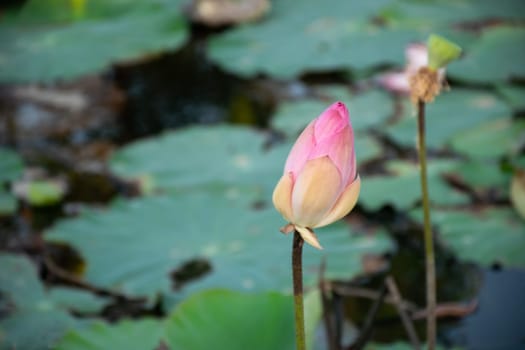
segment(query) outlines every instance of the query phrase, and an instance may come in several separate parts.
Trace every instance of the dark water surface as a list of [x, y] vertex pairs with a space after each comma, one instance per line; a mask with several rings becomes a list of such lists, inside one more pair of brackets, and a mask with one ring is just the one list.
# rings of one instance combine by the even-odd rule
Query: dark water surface
[[[127, 67], [117, 67], [110, 77], [127, 98], [117, 118], [118, 134], [111, 136], [111, 142], [118, 144], [158, 133], [164, 130], [198, 124], [211, 124], [223, 122], [252, 125], [263, 128], [268, 126], [268, 118], [284, 95], [291, 94], [289, 87], [303, 86], [307, 83], [299, 81], [287, 85], [262, 79], [243, 80], [222, 71], [207, 61], [203, 51], [204, 39], [192, 41], [177, 53], [166, 54], [154, 60]], [[440, 341], [447, 346], [459, 346], [469, 349], [499, 349], [512, 350], [525, 349], [525, 271], [505, 268], [483, 269], [475, 265], [456, 260], [451, 252], [444, 250], [439, 253], [437, 267], [439, 301], [467, 302], [478, 299], [478, 306], [475, 311], [462, 319], [440, 320]], [[394, 255], [388, 258], [392, 273], [402, 291], [403, 297], [419, 305], [424, 305], [424, 281], [423, 258], [420, 245], [401, 241], [397, 237], [399, 249]], [[379, 312], [372, 340], [388, 342], [406, 338], [401, 324], [394, 309], [390, 307]], [[96, 188], [106, 188], [98, 193], [98, 198], [107, 201], [120, 190], [110, 178], [106, 184], [103, 177], [91, 174], [88, 181], [86, 175], [73, 179], [83, 185], [77, 187], [88, 188], [93, 183], [93, 191], [68, 200], [89, 202], [97, 200]], [[347, 298], [343, 306], [348, 317], [358, 324], [366, 316], [371, 303], [361, 299]], [[375, 289], [379, 281], [372, 278], [362, 284]], [[424, 321], [415, 323], [422, 339], [424, 334]], [[48, 216], [58, 217], [57, 213], [43, 213]], [[101, 132], [94, 135], [105, 135]]]
[[489, 269], [483, 271], [483, 280], [481, 288], [478, 294], [478, 307], [475, 312], [459, 321], [456, 326], [446, 331], [443, 338], [452, 344], [475, 350], [514, 350], [525, 349], [525, 272], [517, 269], [504, 269]]

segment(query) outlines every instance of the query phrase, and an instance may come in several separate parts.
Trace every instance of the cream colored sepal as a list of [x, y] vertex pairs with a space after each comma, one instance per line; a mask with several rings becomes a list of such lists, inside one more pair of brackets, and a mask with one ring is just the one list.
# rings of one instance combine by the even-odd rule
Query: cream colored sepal
[[309, 228], [300, 227], [298, 226], [294, 226], [306, 243], [307, 243], [318, 249], [322, 250], [323, 249], [318, 240], [313, 230]]
[[323, 249], [318, 240], [313, 230], [309, 228], [306, 228], [295, 225], [294, 225], [290, 223], [280, 228], [280, 232], [286, 235], [295, 231], [299, 232], [299, 233], [305, 242], [311, 245], [316, 248], [321, 250]]

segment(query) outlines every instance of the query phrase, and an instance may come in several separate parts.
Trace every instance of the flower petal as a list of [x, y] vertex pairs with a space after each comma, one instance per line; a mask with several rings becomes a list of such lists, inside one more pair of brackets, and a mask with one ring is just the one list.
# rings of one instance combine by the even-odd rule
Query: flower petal
[[356, 167], [355, 151], [354, 146], [354, 136], [352, 128], [348, 125], [337, 137], [336, 141], [333, 145], [329, 154], [330, 158], [334, 163], [340, 172], [344, 186], [355, 178], [357, 170]]
[[320, 143], [327, 139], [331, 139], [334, 135], [338, 133], [344, 128], [349, 125], [349, 116], [348, 111], [344, 103], [340, 102], [336, 102], [329, 107], [315, 120], [314, 129], [314, 135], [316, 144]]
[[308, 158], [308, 157], [315, 145], [313, 133], [314, 133], [314, 120], [305, 128], [296, 141], [291, 150], [286, 161], [284, 171], [286, 173], [291, 172], [293, 177], [291, 178], [294, 180], [296, 179], [298, 174], [302, 169]]
[[309, 244], [316, 248], [321, 250], [323, 249], [318, 240], [315, 234], [311, 229], [298, 226], [295, 226], [295, 228], [300, 234], [304, 241]]
[[341, 195], [337, 201], [334, 206], [326, 216], [320, 221], [316, 227], [320, 227], [328, 225], [340, 219], [346, 215], [352, 210], [356, 203], [359, 195], [360, 189], [360, 178], [358, 174], [357, 177], [352, 183], [350, 183]]
[[273, 193], [272, 200], [275, 207], [287, 221], [292, 222], [292, 213], [291, 200], [293, 184], [292, 175], [291, 173], [285, 173], [280, 179], [275, 188]]
[[410, 94], [410, 87], [407, 74], [404, 70], [403, 72], [393, 72], [387, 73], [379, 77], [379, 84], [386, 89], [397, 93], [404, 94]]
[[356, 173], [356, 168], [353, 131], [350, 125], [348, 125], [338, 133], [333, 135], [331, 139], [326, 139], [316, 145], [315, 149], [310, 153], [309, 160], [310, 160], [325, 156], [329, 156], [332, 161], [339, 171], [342, 179], [342, 183], [347, 183], [355, 179]]
[[292, 223], [303, 227], [315, 227], [318, 222], [322, 219], [334, 204], [338, 196], [341, 189], [341, 178], [337, 169], [329, 157], [323, 157], [307, 161], [304, 167], [295, 182], [292, 193], [292, 208], [293, 218]]
[[409, 45], [405, 50], [405, 54], [407, 63], [406, 70], [406, 74], [409, 76], [416, 74], [418, 70], [428, 64], [428, 51], [426, 45], [421, 43], [413, 43]]

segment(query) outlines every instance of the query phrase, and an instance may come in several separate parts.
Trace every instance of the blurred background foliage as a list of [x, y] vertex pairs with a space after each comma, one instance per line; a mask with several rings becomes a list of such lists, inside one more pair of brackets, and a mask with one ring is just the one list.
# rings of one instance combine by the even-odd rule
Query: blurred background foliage
[[[525, 3], [520, 0], [376, 0], [372, 1], [154, 0], [26, 0], [0, 4], [0, 349], [290, 349], [294, 348], [290, 261], [291, 240], [277, 231], [285, 223], [272, 207], [270, 197], [291, 145], [304, 126], [336, 99], [349, 104], [363, 189], [357, 208], [343, 221], [318, 231], [324, 251], [305, 250], [307, 332], [312, 349], [330, 349], [321, 316], [336, 318], [343, 346], [350, 346], [367, 328], [365, 319], [386, 275], [394, 277], [419, 329], [422, 324], [416, 313], [424, 308], [420, 197], [416, 156], [414, 111], [406, 96], [388, 91], [381, 83], [382, 73], [403, 69], [405, 47], [435, 32], [461, 44], [465, 55], [447, 69], [448, 88], [428, 109], [429, 180], [434, 230], [438, 238], [438, 298], [441, 303], [440, 340], [444, 348], [489, 346], [511, 349], [523, 347], [525, 240]], [[370, 349], [410, 349], [394, 308], [387, 304], [380, 309], [366, 346]]]

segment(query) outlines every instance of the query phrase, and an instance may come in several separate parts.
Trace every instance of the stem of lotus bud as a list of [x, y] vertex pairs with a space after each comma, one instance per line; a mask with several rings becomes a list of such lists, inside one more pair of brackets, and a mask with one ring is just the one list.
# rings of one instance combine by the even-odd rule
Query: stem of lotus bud
[[306, 350], [305, 340], [304, 317], [303, 292], [302, 265], [302, 250], [304, 241], [301, 235], [298, 231], [295, 231], [293, 239], [292, 256], [293, 291], [294, 293], [295, 323], [296, 350]]

